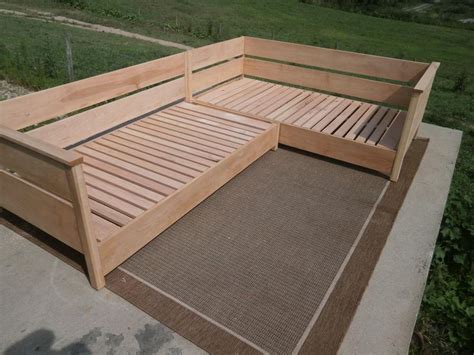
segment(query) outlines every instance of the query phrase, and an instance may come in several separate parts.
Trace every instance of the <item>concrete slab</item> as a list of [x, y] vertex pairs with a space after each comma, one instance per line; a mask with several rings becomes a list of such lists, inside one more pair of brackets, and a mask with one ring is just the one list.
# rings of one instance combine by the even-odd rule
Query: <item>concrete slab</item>
[[34, 244], [23, 238], [4, 226], [0, 226], [0, 353], [9, 355], [28, 354], [167, 354], [173, 355], [186, 354], [204, 354], [206, 353], [105, 288], [98, 292], [91, 288], [84, 275]]
[[407, 354], [426, 282], [437, 237], [445, 206], [463, 132], [423, 123], [418, 135], [431, 139], [427, 150], [397, 218], [349, 329], [339, 350], [339, 354]]
[[[5, 227], [0, 225], [0, 352], [9, 354], [34, 353], [91, 353], [126, 354], [130, 353], [163, 354], [199, 354], [204, 352], [147, 315], [106, 289], [97, 292], [90, 287], [84, 275]], [[461, 139], [461, 132], [429, 125], [423, 123], [419, 135], [431, 138], [431, 142], [372, 277], [340, 350], [340, 354], [407, 353], [423, 291]]]

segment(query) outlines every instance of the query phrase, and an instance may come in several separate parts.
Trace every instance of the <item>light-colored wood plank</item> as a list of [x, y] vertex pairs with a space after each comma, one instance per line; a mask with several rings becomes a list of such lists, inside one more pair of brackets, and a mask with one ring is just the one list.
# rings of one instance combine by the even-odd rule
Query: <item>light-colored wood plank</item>
[[236, 57], [243, 55], [244, 51], [244, 41], [243, 37], [240, 37], [197, 48], [191, 50], [192, 54], [192, 70], [197, 70], [216, 63]]
[[83, 169], [86, 174], [86, 180], [88, 176], [92, 176], [103, 181], [121, 188], [138, 196], [147, 200], [155, 203], [163, 199], [165, 196], [143, 187], [132, 182], [124, 179], [91, 166], [84, 164]]
[[151, 150], [147, 148], [138, 147], [139, 149], [136, 148], [133, 143], [119, 142], [112, 137], [105, 137], [95, 142], [106, 147], [125, 154], [155, 164], [156, 166], [164, 168], [163, 173], [167, 172], [169, 170], [185, 175], [189, 177], [196, 177], [199, 173], [199, 172], [186, 166], [172, 162], [155, 155], [151, 154]]
[[134, 125], [133, 129], [138, 128], [145, 129], [149, 134], [159, 137], [165, 137], [180, 144], [204, 151], [220, 157], [222, 158], [234, 150], [231, 148], [219, 145], [181, 133], [177, 132], [161, 127], [154, 126], [149, 124], [140, 122], [140, 123]]
[[[101, 257], [105, 262], [105, 273], [109, 272], [150, 241], [228, 181], [273, 147], [278, 138], [276, 126], [271, 126], [266, 131], [236, 151], [231, 155], [217, 164], [192, 182], [164, 200], [159, 204], [101, 243], [100, 248]], [[130, 235], [137, 236], [131, 240]]]
[[1, 125], [15, 129], [19, 129], [84, 108], [137, 90], [180, 75], [184, 74], [184, 54], [181, 53], [107, 73], [27, 95], [0, 102], [0, 110], [2, 118]]
[[190, 167], [194, 169], [199, 171], [203, 171], [214, 164], [214, 162], [189, 153], [160, 144], [152, 140], [150, 136], [141, 135], [137, 132], [138, 135], [134, 135], [132, 130], [132, 133], [128, 133], [121, 131], [117, 131], [110, 135], [110, 137], [114, 137], [121, 138], [128, 141], [134, 142], [143, 146], [151, 148], [157, 152], [162, 152], [164, 157], [168, 157], [169, 156], [168, 160], [174, 161], [178, 163], [182, 162], [187, 164]]
[[235, 105], [232, 106], [232, 108], [243, 112], [247, 112], [249, 111], [256, 106], [267, 99], [268, 97], [272, 97], [272, 96], [280, 87], [279, 85], [271, 84], [270, 83], [270, 87], [266, 90], [264, 90], [253, 97], [250, 98], [245, 102]]
[[314, 126], [339, 105], [344, 101], [344, 99], [339, 97], [335, 97], [337, 98], [331, 100], [330, 103], [326, 104], [329, 100], [325, 100], [323, 103], [324, 107], [323, 107], [314, 115], [307, 121], [303, 124], [302, 123], [302, 127], [310, 129]]
[[388, 108], [382, 107], [380, 107], [376, 114], [372, 116], [370, 120], [366, 124], [357, 134], [356, 140], [360, 142], [364, 142], [368, 139], [379, 123], [387, 113], [388, 112]]
[[270, 102], [260, 109], [250, 112], [255, 115], [266, 117], [273, 112], [281, 107], [285, 105], [303, 92], [302, 90], [288, 87], [286, 91], [281, 93], [280, 95], [275, 98]]
[[376, 113], [380, 108], [380, 106], [375, 105], [370, 107], [354, 125], [350, 128], [348, 132], [346, 133], [345, 138], [352, 140], [356, 138], [359, 133]]
[[92, 286], [96, 289], [102, 289], [105, 285], [105, 280], [99, 253], [96, 237], [92, 228], [91, 211], [89, 206], [84, 177], [82, 169], [82, 164], [80, 164], [68, 169], [68, 177], [72, 198], [72, 203], [76, 218], [78, 231], [81, 241], [82, 249], [86, 262], [88, 275]]
[[192, 65], [191, 60], [192, 62], [192, 57], [191, 50], [190, 52], [189, 50], [185, 52], [184, 63], [185, 94], [185, 101], [188, 102], [192, 102], [192, 94], [193, 96], [192, 89], [192, 84], [193, 78]]
[[108, 194], [126, 202], [143, 210], [151, 208], [156, 203], [145, 198], [119, 186], [114, 184], [109, 183], [109, 182], [86, 173], [85, 178], [87, 185], [91, 186]]
[[151, 116], [152, 120], [159, 116], [162, 121], [182, 127], [184, 127], [195, 130], [201, 133], [206, 133], [212, 136], [217, 137], [222, 139], [226, 139], [234, 143], [243, 144], [248, 141], [252, 137], [246, 135], [234, 132], [230, 130], [220, 128], [191, 119], [184, 114], [180, 114], [176, 112], [168, 111], [163, 111], [156, 115]]
[[233, 94], [225, 98], [220, 99], [216, 103], [217, 106], [221, 106], [226, 107], [231, 104], [236, 102], [238, 103], [241, 98], [245, 98], [244, 99], [249, 97], [249, 95], [256, 94], [264, 87], [268, 84], [262, 81], [254, 81], [251, 85], [245, 88], [240, 91]]
[[66, 176], [66, 167], [62, 164], [55, 161], [36, 152], [2, 139], [0, 139], [0, 167], [7, 168], [31, 183], [63, 198], [70, 201], [71, 197]]
[[257, 80], [245, 78], [244, 78], [240, 80], [245, 80], [244, 84], [235, 87], [225, 92], [224, 94], [218, 95], [212, 98], [208, 99], [203, 99], [199, 97], [200, 100], [207, 101], [211, 103], [217, 103], [228, 98], [243, 92], [247, 89], [252, 87], [257, 84]]
[[285, 83], [349, 96], [361, 99], [386, 103], [403, 107], [408, 106], [413, 89], [408, 87], [389, 83], [318, 70], [305, 68], [284, 64], [248, 58], [246, 56], [244, 66], [244, 74], [247, 75]]
[[192, 75], [191, 89], [193, 93], [202, 91], [216, 85], [235, 78], [242, 75], [243, 62], [243, 58], [238, 58], [194, 73]]
[[312, 129], [317, 131], [321, 131], [334, 120], [352, 103], [352, 100], [342, 100], [338, 106], [327, 115], [311, 128]]
[[395, 152], [390, 150], [381, 148], [333, 136], [315, 131], [281, 123], [280, 128], [280, 143], [293, 147], [343, 161], [375, 170], [387, 175], [391, 174], [390, 173], [395, 156]]
[[362, 103], [362, 105], [358, 108], [356, 112], [349, 117], [335, 132], [332, 132], [332, 134], [338, 137], [343, 137], [360, 121], [364, 114], [370, 116], [376, 110], [377, 106], [366, 103]]
[[213, 162], [219, 161], [221, 158], [220, 156], [214, 155], [201, 150], [186, 146], [178, 142], [173, 139], [169, 139], [172, 137], [161, 135], [163, 136], [158, 136], [152, 131], [143, 128], [136, 125], [133, 129], [127, 128], [121, 129], [121, 133], [122, 132], [142, 138], [168, 147], [177, 150], [182, 151], [189, 154], [197, 157], [202, 158], [208, 161]]
[[380, 139], [384, 133], [390, 125], [390, 124], [394, 118], [400, 111], [394, 109], [390, 109], [379, 124], [378, 124], [376, 128], [366, 141], [367, 144], [375, 145]]
[[353, 101], [352, 103], [327, 126], [321, 131], [325, 133], [331, 134], [346, 121], [361, 105], [362, 103], [357, 101]]
[[225, 83], [219, 87], [213, 88], [205, 92], [198, 95], [199, 99], [205, 101], [209, 101], [213, 99], [216, 99], [233, 91], [246, 84], [250, 84], [252, 81], [252, 79], [246, 78], [240, 78], [240, 79], [232, 81], [228, 83]]
[[4, 170], [0, 170], [0, 206], [20, 217], [76, 250], [82, 252], [82, 246], [76, 223], [76, 217], [71, 203], [60, 198]]
[[406, 117], [406, 112], [402, 110], [398, 116], [394, 119], [381, 139], [377, 145], [390, 149], [396, 150], [398, 145]]
[[103, 154], [111, 158], [115, 158], [119, 160], [120, 164], [129, 163], [135, 166], [140, 167], [155, 173], [160, 176], [159, 182], [178, 189], [183, 183], [190, 181], [192, 177], [171, 170], [157, 165], [141, 158], [136, 157], [102, 145], [97, 142], [92, 142], [87, 144], [87, 148], [93, 149], [95, 151]]
[[[231, 109], [238, 111], [240, 111], [240, 109], [241, 105], [245, 106], [248, 102], [256, 96], [263, 92], [265, 92], [270, 89], [273, 85], [274, 84], [263, 82], [259, 83], [259, 87], [254, 90], [248, 90], [245, 94], [234, 100], [228, 103], [223, 105], [224, 106]], [[219, 106], [221, 105], [219, 102]]]
[[414, 89], [418, 91], [423, 92], [431, 89], [431, 86], [437, 71], [440, 65], [440, 63], [436, 62], [432, 62], [429, 66], [424, 72], [422, 76], [415, 86]]
[[184, 98], [184, 78], [179, 78], [161, 85], [143, 91], [75, 115], [30, 131], [27, 134], [60, 147], [67, 147], [102, 132], [117, 126], [141, 115], [156, 109], [180, 99]]
[[[298, 122], [298, 125], [305, 123], [310, 117], [314, 115], [320, 110], [319, 108], [324, 101], [328, 99], [328, 95], [322, 94], [311, 94], [314, 98], [312, 101], [293, 114], [292, 116], [285, 119], [284, 122], [290, 124]], [[317, 97], [313, 96], [317, 95]]]
[[90, 166], [107, 173], [138, 185], [149, 190], [164, 196], [168, 195], [175, 191], [175, 189], [168, 186], [160, 183], [150, 178], [139, 175], [127, 170], [123, 169], [122, 168], [94, 158], [86, 155], [84, 157], [84, 162], [86, 166]]
[[0, 141], [3, 141], [20, 146], [32, 152], [35, 152], [44, 157], [50, 159], [66, 166], [74, 166], [79, 164], [82, 162], [82, 158], [77, 154], [73, 152], [65, 150], [36, 138], [27, 135], [5, 127], [0, 126]]
[[303, 90], [300, 94], [293, 99], [289, 101], [285, 104], [279, 107], [279, 108], [265, 116], [272, 120], [277, 118], [277, 117], [301, 102], [303, 102], [310, 96], [310, 92], [304, 91]]
[[245, 37], [245, 54], [248, 55], [311, 66], [335, 70], [357, 74], [406, 82], [412, 82], [419, 79], [428, 66], [428, 64], [424, 63], [378, 56], [311, 46], [277, 41], [249, 37]]
[[[89, 199], [89, 204], [92, 212], [97, 215], [106, 220], [119, 226], [123, 226], [131, 222], [134, 219], [110, 207], [92, 199]], [[110, 236], [111, 234], [107, 235]]]
[[320, 96], [322, 96], [318, 93], [309, 93], [309, 94], [306, 98], [287, 110], [276, 117], [275, 119], [279, 121], [283, 121], [292, 120], [296, 115], [296, 117], [301, 116], [296, 114], [300, 112], [300, 111], [312, 106], [311, 104]]
[[100, 161], [108, 163], [117, 167], [121, 169], [141, 176], [159, 183], [173, 189], [173, 190], [177, 189], [183, 185], [183, 183], [166, 177], [153, 171], [143, 168], [140, 166], [132, 164], [127, 161], [121, 160], [116, 158], [100, 152], [89, 148], [89, 147], [82, 146], [75, 149], [83, 155], [88, 156]]
[[158, 150], [154, 149], [146, 144], [144, 141], [137, 138], [131, 137], [131, 139], [125, 139], [117, 135], [109, 135], [103, 138], [102, 142], [109, 141], [119, 144], [148, 155], [160, 159], [160, 165], [186, 174], [192, 176], [197, 176], [201, 172], [206, 169], [206, 166], [184, 159], [179, 156], [174, 155]]
[[94, 200], [115, 210], [129, 217], [134, 218], [138, 216], [146, 210], [129, 203], [126, 201], [100, 189], [87, 183], [87, 191], [89, 198]]
[[231, 122], [236, 122], [246, 126], [258, 129], [261, 131], [269, 128], [271, 124], [266, 122], [259, 121], [254, 119], [226, 112], [208, 107], [204, 107], [199, 105], [192, 105], [185, 103], [181, 103], [180, 106], [189, 110], [203, 113], [207, 115], [212, 116]]
[[187, 118], [203, 123], [224, 129], [228, 130], [245, 135], [251, 138], [255, 137], [261, 130], [257, 128], [247, 126], [236, 122], [224, 121], [216, 117], [207, 115], [201, 112], [194, 111], [178, 106], [176, 106], [169, 110], [172, 114], [178, 113], [186, 115], [186, 119]]
[[147, 123], [160, 127], [170, 130], [188, 135], [200, 139], [210, 142], [218, 144], [219, 146], [223, 146], [231, 148], [237, 148], [242, 144], [235, 143], [224, 138], [220, 138], [208, 133], [209, 132], [203, 133], [195, 129], [181, 125], [177, 125], [173, 123], [165, 122], [163, 118], [158, 114], [154, 120], [146, 119], [141, 122]]
[[285, 93], [287, 93], [290, 88], [278, 84], [274, 84], [276, 89], [267, 95], [266, 95], [260, 100], [250, 105], [245, 108], [245, 112], [249, 113], [254, 115], [263, 110], [272, 104], [279, 100], [279, 98], [284, 97]]

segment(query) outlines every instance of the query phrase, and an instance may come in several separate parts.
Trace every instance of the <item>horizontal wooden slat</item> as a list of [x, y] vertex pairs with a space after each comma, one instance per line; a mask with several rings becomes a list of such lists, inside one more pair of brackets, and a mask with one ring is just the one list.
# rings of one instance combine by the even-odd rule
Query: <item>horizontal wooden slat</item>
[[407, 82], [412, 82], [419, 79], [428, 66], [428, 64], [424, 63], [378, 56], [364, 54], [291, 43], [249, 37], [245, 37], [245, 54], [248, 55], [311, 66], [381, 78]]
[[290, 65], [249, 58], [245, 58], [244, 67], [244, 74], [247, 75], [309, 88], [326, 91], [359, 98], [374, 101], [405, 107], [409, 107], [408, 106], [413, 89], [408, 87], [345, 75], [298, 67]]
[[71, 200], [69, 185], [65, 169], [70, 168], [33, 151], [27, 149], [23, 147], [0, 140], [0, 166], [7, 168], [31, 183], [42, 188], [67, 200]]
[[243, 74], [243, 58], [238, 58], [229, 61], [201, 71], [192, 74], [191, 89], [194, 92], [198, 92], [209, 88], [210, 87], [226, 81], [236, 77]]
[[293, 126], [282, 123], [280, 126], [280, 143], [293, 147], [318, 154], [365, 167], [381, 172], [387, 175], [390, 174], [395, 155], [394, 151], [373, 146], [337, 137], [311, 130]]
[[60, 198], [6, 171], [0, 170], [0, 206], [15, 214], [78, 251], [82, 251], [81, 243], [77, 228], [75, 216], [71, 203]]
[[121, 124], [146, 113], [178, 100], [184, 98], [184, 79], [180, 78], [127, 97], [123, 98], [102, 106], [89, 110], [28, 132], [28, 134], [32, 136], [61, 147], [66, 147]]
[[59, 116], [126, 94], [151, 85], [184, 74], [184, 53], [178, 54], [96, 76], [9, 100], [0, 102], [0, 110], [2, 118], [1, 124], [14, 129], [19, 129]]
[[191, 66], [192, 70], [197, 70], [210, 65], [229, 59], [243, 55], [244, 51], [244, 41], [243, 37], [237, 38], [209, 45], [191, 50], [191, 58], [192, 64]]

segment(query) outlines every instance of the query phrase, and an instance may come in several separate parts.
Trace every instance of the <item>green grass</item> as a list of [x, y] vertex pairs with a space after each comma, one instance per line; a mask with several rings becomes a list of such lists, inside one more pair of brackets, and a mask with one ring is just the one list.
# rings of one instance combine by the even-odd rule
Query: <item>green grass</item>
[[74, 66], [74, 79], [76, 80], [96, 75], [105, 72], [176, 53], [175, 49], [137, 41], [131, 39], [68, 27], [63, 25], [33, 20], [0, 15], [0, 21], [2, 25], [2, 34], [0, 38], [0, 77], [33, 89], [42, 89], [62, 84], [70, 80], [67, 72], [65, 42], [66, 34], [70, 35], [72, 47]]
[[[249, 35], [420, 61], [440, 61], [441, 66], [437, 76], [424, 120], [442, 126], [463, 130], [464, 136], [446, 209], [417, 326], [417, 332], [423, 334], [426, 348], [436, 353], [456, 353], [474, 348], [473, 330], [474, 308], [474, 281], [472, 275], [474, 228], [473, 215], [474, 185], [474, 38], [472, 31], [378, 18], [304, 4], [296, 0], [263, 0], [259, 1], [237, 0], [171, 0], [167, 1], [137, 0], [9, 0], [3, 7], [22, 9], [26, 6], [91, 22], [104, 24], [195, 46], [242, 35]], [[37, 87], [47, 87], [65, 80], [64, 27], [27, 20], [9, 20], [2, 22], [1, 51], [5, 46], [13, 58], [27, 54], [28, 63], [17, 68], [13, 64], [0, 69], [0, 74], [26, 85]], [[68, 29], [72, 33], [77, 77], [85, 77], [163, 55], [166, 51], [159, 47], [112, 36]], [[37, 57], [43, 60], [42, 70], [47, 73], [51, 65], [56, 66], [60, 78], [50, 78], [34, 85], [37, 68], [34, 64]], [[412, 352], [421, 352], [420, 347], [414, 346]], [[75, 6], [64, 4], [68, 1]]]

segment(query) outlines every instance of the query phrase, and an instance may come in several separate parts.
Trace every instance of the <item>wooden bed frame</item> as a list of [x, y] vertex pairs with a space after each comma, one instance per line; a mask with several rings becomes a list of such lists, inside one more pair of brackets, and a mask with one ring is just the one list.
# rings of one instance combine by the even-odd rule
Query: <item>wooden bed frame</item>
[[[439, 62], [428, 64], [247, 37], [240, 37], [24, 96], [0, 102], [0, 205], [85, 255], [91, 285], [97, 289], [103, 288], [107, 274], [270, 149], [275, 149], [280, 143], [380, 171], [396, 182], [406, 152], [420, 125]], [[65, 115], [64, 119], [47, 121]]]

